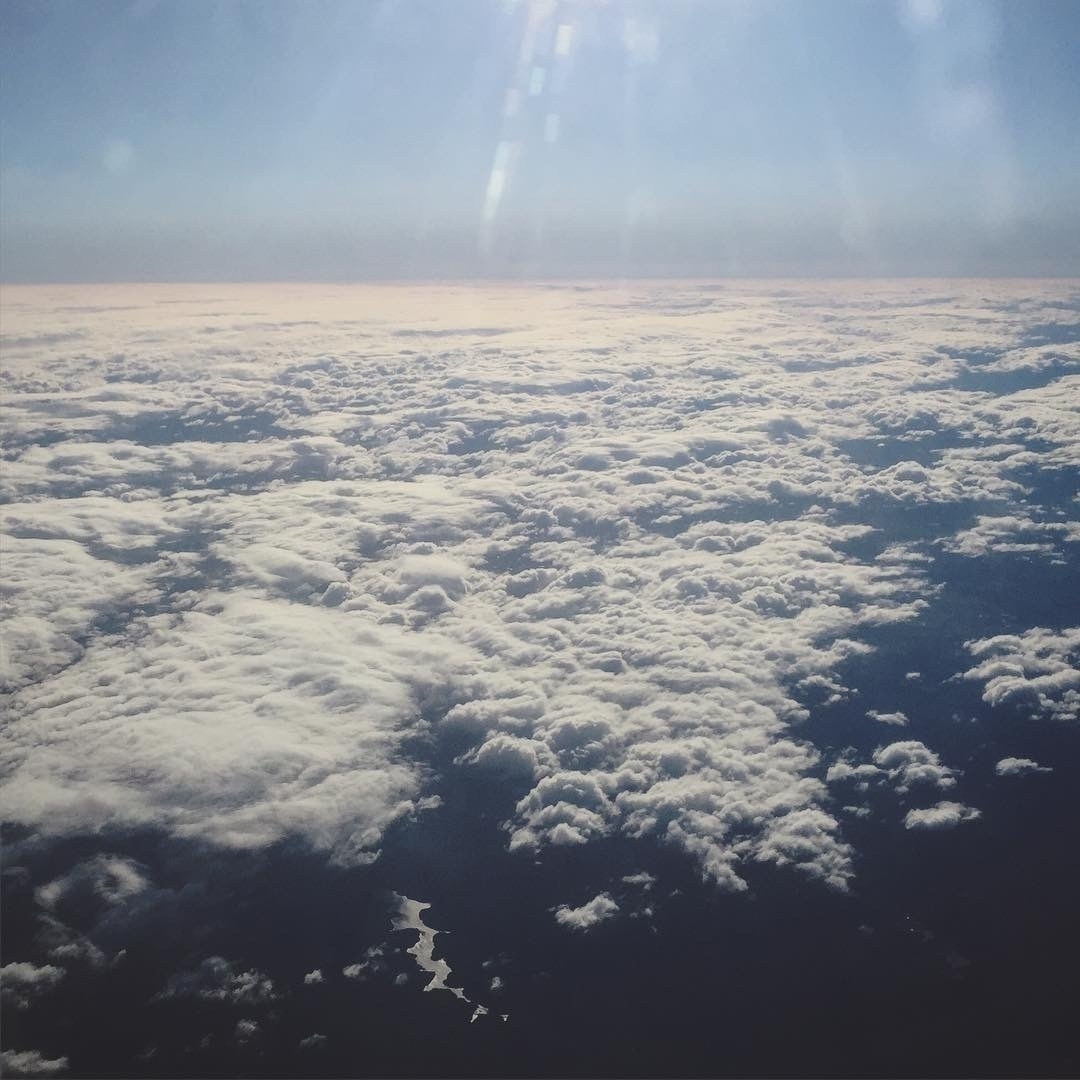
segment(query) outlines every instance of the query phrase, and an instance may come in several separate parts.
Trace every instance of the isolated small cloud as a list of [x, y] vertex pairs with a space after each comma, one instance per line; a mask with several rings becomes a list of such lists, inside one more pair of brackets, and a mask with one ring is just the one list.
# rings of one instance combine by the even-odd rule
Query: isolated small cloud
[[1041, 766], [1032, 759], [1016, 757], [1007, 757], [998, 761], [995, 765], [995, 774], [1000, 777], [1022, 775], [1032, 773], [1048, 773], [1053, 771], [1051, 767]]
[[868, 710], [865, 715], [870, 719], [878, 723], [895, 726], [906, 726], [908, 723], [908, 717], [901, 711], [887, 712], [882, 712], [875, 710]]
[[835, 783], [849, 781], [854, 781], [864, 785], [868, 782], [882, 776], [884, 771], [871, 763], [854, 764], [847, 760], [841, 759], [831, 765], [826, 772], [826, 783]]
[[[371, 976], [385, 971], [388, 965], [387, 956], [390, 950], [385, 944], [372, 945], [366, 950], [360, 960], [343, 967], [342, 974], [347, 978], [355, 980], [365, 979]], [[314, 981], [322, 981], [321, 972], [319, 979]]]
[[938, 755], [923, 743], [917, 740], [907, 740], [893, 743], [876, 750], [873, 755], [873, 763], [886, 773], [899, 792], [903, 792], [918, 784], [931, 785], [944, 789], [954, 786], [956, 782], [953, 770], [942, 764]]
[[0, 1062], [3, 1074], [14, 1077], [49, 1077], [61, 1075], [69, 1069], [69, 1061], [66, 1056], [53, 1059], [46, 1058], [37, 1051], [31, 1050], [9, 1050], [0, 1051]]
[[210, 1001], [218, 1001], [236, 1004], [261, 1004], [275, 1000], [277, 996], [272, 980], [257, 970], [238, 970], [233, 963], [219, 956], [213, 956], [204, 960], [196, 970], [172, 975], [161, 994], [160, 998], [194, 997]]
[[918, 830], [940, 830], [949, 829], [965, 822], [977, 820], [981, 815], [981, 811], [957, 802], [943, 801], [932, 807], [924, 809], [911, 809], [904, 818], [904, 828]]
[[601, 893], [580, 907], [572, 908], [566, 905], [561, 905], [554, 909], [555, 920], [561, 925], [574, 930], [588, 930], [613, 917], [619, 911], [619, 906], [608, 893]]
[[260, 1027], [257, 1021], [250, 1019], [241, 1019], [237, 1021], [235, 1028], [235, 1037], [237, 1042], [242, 1045], [251, 1041], [259, 1035], [260, 1031]]

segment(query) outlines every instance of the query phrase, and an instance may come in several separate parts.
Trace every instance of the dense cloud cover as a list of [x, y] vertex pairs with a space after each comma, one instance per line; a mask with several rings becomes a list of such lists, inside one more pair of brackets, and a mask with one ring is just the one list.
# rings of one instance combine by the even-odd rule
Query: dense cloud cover
[[[672, 844], [720, 889], [743, 892], [753, 864], [788, 867], [840, 892], [852, 887], [856, 855], [843, 823], [871, 789], [891, 793], [893, 819], [914, 831], [978, 822], [959, 766], [892, 702], [865, 695], [866, 749], [820, 749], [801, 732], [807, 716], [858, 696], [845, 682], [874, 651], [874, 632], [927, 618], [939, 589], [930, 572], [938, 559], [975, 560], [1074, 560], [1080, 526], [1031, 498], [1033, 472], [1068, 483], [1080, 444], [1080, 346], [1066, 341], [1079, 297], [1071, 284], [944, 283], [582, 287], [117, 287], [7, 289], [4, 325], [4, 650], [3, 818], [47, 838], [143, 827], [237, 851], [297, 838], [343, 867], [371, 864], [393, 824], [440, 812], [433, 779], [448, 768], [513, 782], [519, 795], [505, 810], [505, 847], [523, 859], [616, 836]], [[985, 702], [1060, 721], [1076, 721], [1078, 628], [991, 626], [968, 646]], [[103, 855], [38, 888], [45, 912], [77, 889], [107, 905], [131, 903], [149, 885], [137, 864]], [[212, 955], [162, 988], [163, 995], [262, 1001], [278, 993], [267, 976]], [[554, 910], [560, 925], [581, 930], [622, 915], [600, 879], [584, 904]], [[4, 976], [20, 1002], [46, 990], [64, 971], [21, 964]], [[450, 733], [454, 760], [438, 761], [431, 740]], [[1032, 760], [1001, 760], [999, 775], [1036, 770]]]

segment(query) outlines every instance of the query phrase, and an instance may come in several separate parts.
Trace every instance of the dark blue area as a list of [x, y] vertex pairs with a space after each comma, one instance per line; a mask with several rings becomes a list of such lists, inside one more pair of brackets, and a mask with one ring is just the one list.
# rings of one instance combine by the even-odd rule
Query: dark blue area
[[1049, 385], [1064, 376], [1077, 373], [1077, 364], [1062, 361], [1040, 368], [1027, 368], [1009, 371], [986, 371], [975, 369], [962, 372], [952, 384], [958, 389], [970, 392], [987, 392], [996, 395], [1012, 394]]
[[[689, 861], [673, 849], [614, 838], [577, 850], [509, 855], [499, 822], [518, 792], [512, 783], [458, 770], [440, 785], [445, 807], [391, 833], [381, 860], [369, 868], [334, 870], [323, 857], [286, 845], [258, 855], [210, 852], [151, 835], [115, 835], [39, 847], [8, 840], [8, 853], [40, 884], [101, 849], [126, 854], [147, 866], [159, 892], [111, 926], [89, 902], [57, 913], [87, 931], [108, 951], [125, 946], [126, 958], [109, 971], [73, 970], [43, 1007], [8, 1014], [4, 1043], [70, 1055], [76, 1076], [344, 1076], [1073, 1075], [1079, 1063], [1072, 1034], [1072, 987], [1080, 940], [1074, 916], [1080, 896], [1080, 829], [1073, 809], [1080, 757], [1074, 729], [1049, 729], [1021, 716], [993, 717], [984, 709], [978, 719], [981, 749], [965, 767], [962, 795], [983, 809], [984, 818], [960, 834], [905, 832], [894, 799], [882, 798], [879, 817], [850, 823], [848, 835], [860, 854], [854, 894], [840, 896], [793, 872], [750, 866], [748, 895], [726, 895], [701, 882]], [[367, 983], [345, 980], [340, 971], [373, 944], [410, 945], [414, 935], [390, 931], [391, 890], [429, 901], [428, 924], [451, 931], [437, 941], [455, 971], [451, 982], [510, 1018], [468, 1024], [469, 1007], [444, 993], [422, 994], [412, 960], [401, 953]], [[283, 996], [271, 1003], [247, 1006], [180, 998], [153, 1001], [171, 977], [215, 953], [272, 977]], [[612, 891], [626, 914], [653, 902], [653, 918], [622, 918], [580, 935], [556, 926], [549, 908], [586, 900], [600, 885]], [[4, 890], [5, 957], [10, 961], [34, 953], [35, 922], [29, 886]], [[1055, 764], [1054, 774], [1003, 781], [987, 773], [995, 753], [1023, 751]], [[645, 868], [659, 879], [654, 894], [619, 883], [620, 876]], [[238, 1018], [257, 1019], [262, 1033], [243, 1048], [233, 1038]], [[299, 1041], [315, 1032], [328, 1036], [324, 1050], [300, 1050]], [[303, 986], [302, 975], [318, 965], [327, 979], [322, 986]], [[946, 722], [923, 711], [915, 736]], [[504, 991], [487, 991], [492, 973], [504, 978]], [[390, 983], [398, 971], [411, 975], [405, 988]]]
[[[1072, 323], [1058, 323], [1036, 324], [1025, 327], [1022, 336], [1022, 343], [1024, 347], [1066, 344], [1070, 344], [1080, 340], [1080, 322]], [[1075, 306], [1071, 306], [1066, 309], [1075, 312]]]
[[889, 468], [905, 461], [912, 461], [924, 467], [931, 467], [936, 464], [942, 450], [955, 448], [964, 444], [965, 439], [962, 433], [944, 430], [929, 437], [914, 438], [883, 434], [879, 437], [842, 440], [836, 444], [838, 450], [860, 466], [875, 470]]
[[261, 439], [286, 437], [291, 434], [289, 430], [280, 426], [274, 414], [248, 410], [226, 415], [215, 411], [197, 415], [187, 415], [176, 413], [158, 413], [145, 415], [101, 433], [100, 437], [109, 442], [119, 439], [128, 439], [144, 446], [170, 445], [190, 441], [223, 442], [247, 442]]

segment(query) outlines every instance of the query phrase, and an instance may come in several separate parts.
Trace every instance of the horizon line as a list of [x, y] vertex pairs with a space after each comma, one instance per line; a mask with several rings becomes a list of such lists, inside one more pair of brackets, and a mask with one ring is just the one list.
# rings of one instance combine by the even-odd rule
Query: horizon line
[[7, 279], [0, 277], [0, 288], [77, 287], [88, 286], [147, 287], [225, 285], [268, 285], [377, 286], [477, 286], [618, 285], [632, 283], [654, 283], [799, 282], [803, 283], [917, 281], [921, 282], [1008, 281], [1080, 281], [1080, 273], [1050, 273], [1028, 274], [1019, 272], [1010, 274], [888, 273], [842, 274], [712, 274], [555, 275], [521, 276], [430, 276], [371, 278], [364, 277], [344, 278], [275, 278], [241, 277], [166, 279], [153, 278], [141, 279], [105, 278], [97, 279]]

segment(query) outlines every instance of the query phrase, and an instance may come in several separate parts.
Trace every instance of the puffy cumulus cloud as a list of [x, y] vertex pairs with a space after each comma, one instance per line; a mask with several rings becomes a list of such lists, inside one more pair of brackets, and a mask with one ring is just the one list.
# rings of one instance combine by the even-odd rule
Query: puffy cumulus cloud
[[904, 828], [911, 830], [942, 830], [952, 828], [960, 824], [978, 819], [981, 815], [981, 811], [958, 802], [942, 801], [931, 807], [923, 809], [911, 809], [904, 817]]
[[905, 792], [914, 785], [924, 784], [946, 789], [955, 786], [956, 782], [953, 770], [942, 764], [938, 755], [924, 744], [916, 740], [906, 740], [893, 743], [877, 749], [873, 755], [874, 765], [887, 775], [898, 791]]
[[527, 739], [501, 732], [488, 737], [480, 746], [464, 755], [461, 760], [469, 764], [479, 765], [499, 772], [534, 777], [544, 771], [548, 771], [558, 760], [545, 743], [534, 739]]
[[1064, 556], [1062, 545], [1080, 543], [1080, 521], [1038, 521], [1030, 517], [1013, 514], [997, 516], [981, 515], [973, 526], [942, 541], [942, 546], [950, 552], [969, 557], [976, 557], [1001, 553]]
[[422, 770], [398, 759], [398, 747], [417, 715], [419, 699], [464, 648], [428, 636], [423, 642], [407, 640], [397, 628], [327, 609], [269, 601], [248, 593], [205, 594], [194, 608], [181, 614], [146, 617], [133, 625], [122, 647], [109, 638], [90, 646], [79, 666], [25, 691], [14, 701], [3, 754], [9, 775], [1, 798], [6, 816], [53, 832], [93, 828], [103, 823], [164, 826], [228, 846], [261, 846], [290, 833], [303, 835], [344, 863], [371, 859], [388, 822], [414, 810]]
[[[148, 825], [227, 846], [258, 846], [295, 834], [344, 863], [372, 859], [389, 824], [430, 804], [415, 736], [443, 724], [466, 743], [453, 768], [500, 771], [521, 786], [506, 832], [513, 849], [583, 848], [600, 836], [654, 837], [683, 849], [720, 886], [740, 890], [754, 861], [789, 866], [843, 889], [852, 867], [795, 694], [847, 697], [869, 628], [918, 617], [935, 595], [925, 576], [930, 542], [889, 543], [873, 518], [936, 505], [967, 526], [974, 512], [1026, 521], [1029, 471], [1070, 467], [1080, 429], [1070, 375], [1028, 338], [1075, 299], [1069, 283], [1040, 285], [1021, 305], [1007, 284], [733, 285], [708, 292], [684, 283], [618, 289], [231, 287], [226, 298], [187, 287], [25, 291], [5, 315], [5, 594], [9, 722], [0, 748], [5, 816], [48, 833]], [[848, 768], [946, 786], [952, 774], [927, 749], [924, 758]], [[946, 548], [977, 551], [982, 540], [941, 537]], [[1020, 372], [1027, 390], [997, 392]], [[993, 356], [996, 370], [985, 375], [975, 356]]]
[[304, 974], [303, 981], [305, 985], [314, 985], [324, 983], [324, 978], [321, 969], [315, 969]]
[[322, 596], [329, 587], [345, 581], [345, 574], [332, 564], [317, 559], [301, 557], [294, 553], [271, 544], [252, 544], [244, 547], [244, 564], [250, 578], [258, 584], [283, 593], [315, 593]]
[[81, 544], [71, 540], [8, 535], [3, 540], [4, 583], [0, 586], [0, 617], [5, 623], [0, 655], [0, 691], [26, 685], [80, 659], [84, 642], [96, 622], [153, 595], [150, 589], [151, 570], [144, 566], [123, 565], [90, 555]]
[[482, 746], [476, 757], [510, 752], [540, 778], [518, 805], [511, 847], [583, 843], [613, 830], [664, 838], [695, 854], [708, 876], [733, 888], [743, 887], [735, 867], [741, 859], [790, 862], [836, 885], [843, 885], [848, 853], [832, 828], [806, 828], [824, 788], [803, 775], [817, 761], [813, 749], [788, 736], [789, 723], [804, 715], [782, 685], [861, 653], [864, 647], [845, 635], [862, 623], [915, 614], [895, 601], [918, 586], [913, 576], [845, 562], [834, 546], [863, 533], [813, 520], [796, 523], [701, 523], [672, 538], [642, 536], [610, 546], [602, 559], [574, 544], [542, 542], [553, 571], [523, 598], [501, 602], [513, 636], [529, 645], [530, 672], [544, 706], [542, 714], [504, 716], [486, 706], [459, 705], [456, 711], [490, 718], [530, 743]]
[[831, 815], [815, 807], [807, 807], [783, 815], [756, 848], [755, 858], [782, 866], [791, 865], [809, 868], [811, 873], [835, 888], [844, 889], [850, 876], [850, 847], [838, 840], [839, 824]]
[[881, 779], [884, 772], [875, 765], [868, 763], [857, 764], [842, 757], [841, 759], [830, 765], [826, 773], [826, 783], [834, 783], [848, 781], [854, 781], [865, 790], [871, 780]]
[[80, 545], [106, 560], [152, 560], [161, 544], [179, 539], [188, 526], [186, 502], [156, 497], [154, 492], [149, 492], [137, 499], [110, 496], [85, 496], [77, 498], [38, 498], [5, 506], [0, 516], [0, 524], [8, 537], [48, 540], [65, 540]]
[[581, 931], [588, 930], [612, 918], [619, 910], [619, 906], [608, 893], [601, 893], [579, 907], [572, 908], [564, 904], [554, 908], [554, 919], [561, 925], [570, 929]]
[[1016, 757], [1007, 757], [996, 762], [994, 770], [996, 775], [1000, 777], [1023, 775], [1033, 773], [1047, 773], [1053, 771], [1050, 767], [1042, 766], [1032, 759]]
[[28, 1007], [32, 1000], [56, 987], [66, 974], [65, 969], [52, 965], [38, 965], [28, 962], [11, 962], [0, 967], [0, 992], [5, 1000], [10, 1002], [20, 1009]]
[[277, 997], [272, 980], [255, 969], [239, 971], [233, 963], [220, 956], [207, 957], [194, 971], [176, 973], [172, 976], [158, 996], [164, 999], [176, 997], [195, 997], [205, 1000], [247, 1005], [261, 1004], [273, 1001]]
[[1033, 715], [1060, 721], [1076, 721], [1080, 715], [1080, 626], [1056, 632], [1036, 626], [1020, 635], [1003, 635], [966, 642], [967, 649], [980, 663], [963, 673], [963, 678], [984, 683], [982, 699], [992, 706], [1016, 705]]
[[[226, 481], [240, 488], [290, 476], [297, 470], [320, 472], [310, 467], [314, 448], [310, 440], [280, 440], [252, 445], [242, 443], [194, 442], [172, 445], [147, 445], [104, 430], [92, 441], [67, 440], [60, 446], [30, 446], [20, 454], [17, 487], [7, 475], [0, 482], [0, 493], [8, 497], [98, 495], [136, 499], [150, 492], [168, 492], [182, 487], [214, 488]], [[149, 420], [147, 426], [169, 428], [168, 417]]]
[[868, 710], [865, 715], [875, 722], [893, 726], [906, 726], [908, 723], [908, 717], [901, 711], [887, 712], [881, 712], [877, 710]]
[[69, 1069], [69, 1059], [65, 1056], [49, 1060], [36, 1050], [15, 1050], [9, 1049], [0, 1052], [0, 1063], [3, 1067], [3, 1074], [14, 1077], [49, 1077], [62, 1075]]

